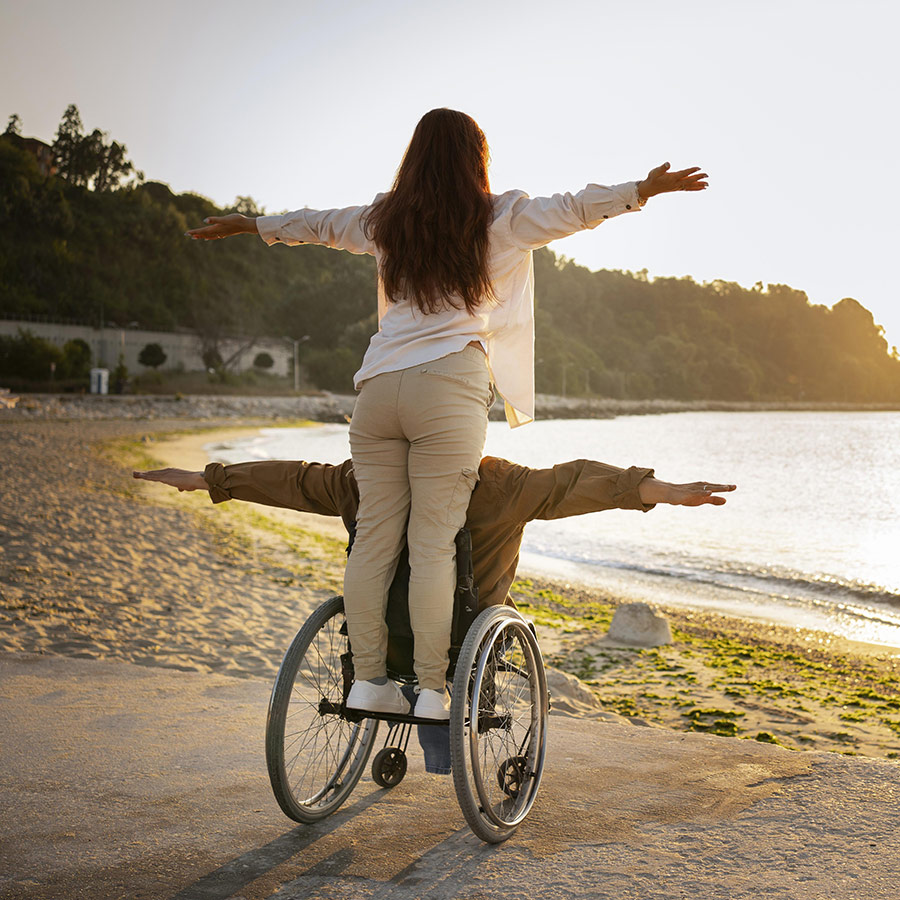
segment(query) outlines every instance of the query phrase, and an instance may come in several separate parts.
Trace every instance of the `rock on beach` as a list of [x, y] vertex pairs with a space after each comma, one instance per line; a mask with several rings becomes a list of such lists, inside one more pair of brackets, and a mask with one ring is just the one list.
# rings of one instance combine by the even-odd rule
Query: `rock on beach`
[[672, 642], [672, 635], [668, 620], [656, 608], [645, 602], [635, 602], [621, 605], [616, 610], [604, 642], [616, 643], [640, 647], [658, 647]]

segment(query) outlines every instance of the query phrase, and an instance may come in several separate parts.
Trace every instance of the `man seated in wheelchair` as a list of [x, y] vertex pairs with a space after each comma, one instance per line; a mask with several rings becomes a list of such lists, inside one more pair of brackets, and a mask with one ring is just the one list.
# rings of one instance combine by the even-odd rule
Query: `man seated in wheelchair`
[[[650, 467], [622, 468], [591, 460], [574, 460], [543, 469], [534, 469], [488, 456], [480, 463], [478, 484], [471, 496], [465, 528], [457, 538], [459, 575], [452, 633], [451, 669], [468, 625], [488, 605], [514, 604], [508, 592], [514, 581], [525, 524], [534, 519], [555, 519], [611, 509], [634, 509], [647, 512], [657, 504], [693, 506], [725, 504], [721, 494], [735, 489], [734, 485], [700, 482], [677, 484], [658, 480]], [[134, 473], [134, 477], [164, 483], [182, 490], [208, 490], [213, 504], [233, 499], [341, 518], [352, 539], [359, 496], [350, 459], [338, 465], [298, 461], [257, 461], [226, 465], [211, 462], [203, 472], [172, 468]], [[403, 558], [390, 591], [387, 616], [389, 632], [388, 669], [394, 679], [410, 682], [412, 675], [412, 634], [405, 602], [409, 571]], [[426, 771], [437, 775], [450, 773], [449, 747], [446, 727], [419, 725], [418, 736], [424, 752]]]
[[[484, 457], [479, 467], [479, 480], [469, 503], [465, 527], [470, 543], [462, 532], [457, 540], [461, 582], [457, 592], [458, 606], [454, 618], [454, 644], [456, 650], [468, 624], [484, 607], [500, 604], [514, 605], [508, 593], [515, 577], [524, 526], [533, 519], [555, 519], [611, 509], [635, 509], [647, 512], [657, 504], [695, 506], [726, 503], [721, 494], [735, 489], [734, 485], [700, 482], [676, 484], [658, 480], [650, 468], [633, 466], [624, 468], [584, 459], [569, 461], [549, 468], [533, 469], [494, 457]], [[226, 465], [211, 462], [202, 473], [173, 468], [134, 473], [134, 477], [168, 484], [181, 490], [208, 489], [213, 504], [233, 499], [341, 518], [352, 539], [359, 495], [350, 459], [338, 465], [299, 461], [257, 461]], [[387, 615], [390, 635], [389, 664], [395, 676], [407, 677], [405, 661], [410, 660], [412, 636], [405, 601], [409, 570], [404, 555], [392, 586]]]

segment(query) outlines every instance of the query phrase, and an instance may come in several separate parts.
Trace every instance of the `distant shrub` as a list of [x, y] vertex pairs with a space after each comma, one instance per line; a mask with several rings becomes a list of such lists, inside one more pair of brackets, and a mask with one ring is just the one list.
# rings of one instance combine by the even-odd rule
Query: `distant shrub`
[[141, 365], [155, 369], [162, 365], [167, 359], [167, 355], [160, 344], [155, 342], [150, 342], [139, 352], [138, 361]]
[[89, 345], [83, 339], [77, 338], [68, 341], [64, 344], [62, 352], [63, 360], [64, 377], [69, 379], [88, 380], [90, 373], [92, 353]]
[[110, 378], [110, 390], [116, 394], [124, 394], [128, 386], [129, 375], [127, 367], [124, 360], [124, 355], [120, 353], [118, 359], [117, 364], [111, 373]]
[[63, 352], [54, 344], [35, 335], [28, 330], [20, 329], [16, 336], [0, 336], [0, 375], [14, 377], [28, 381], [47, 381], [57, 374], [62, 377]]

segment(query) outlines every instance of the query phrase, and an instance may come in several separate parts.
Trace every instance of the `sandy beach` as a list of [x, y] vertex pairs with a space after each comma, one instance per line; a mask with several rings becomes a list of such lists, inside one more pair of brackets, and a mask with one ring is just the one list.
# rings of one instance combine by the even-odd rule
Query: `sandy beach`
[[0, 580], [3, 599], [0, 648], [99, 658], [118, 658], [145, 665], [246, 676], [274, 674], [286, 644], [313, 607], [335, 591], [341, 573], [339, 542], [310, 537], [316, 553], [304, 556], [306, 536], [291, 536], [290, 542], [254, 528], [252, 509], [214, 510], [207, 498], [150, 491], [130, 477], [132, 465], [152, 466], [150, 432], [116, 422], [4, 424], [0, 429], [0, 475], [4, 500], [0, 524], [5, 535]]
[[[205, 492], [186, 493], [130, 479], [131, 469], [168, 465], [200, 469], [207, 460], [204, 445], [228, 439], [263, 422], [225, 422], [17, 421], [8, 419], [0, 427], [0, 482], [4, 499], [0, 521], [5, 536], [0, 561], [0, 651], [24, 651], [103, 659], [191, 671], [271, 679], [291, 638], [316, 604], [340, 591], [345, 543], [341, 522], [233, 502], [213, 507]], [[537, 622], [545, 655], [552, 666], [556, 712], [778, 743], [795, 750], [816, 749], [893, 759], [900, 753], [900, 656], [886, 648], [843, 641], [824, 634], [703, 613], [666, 610], [675, 638], [671, 645], [651, 650], [610, 646], [603, 638], [618, 600], [601, 592], [523, 577], [515, 585], [515, 599]]]

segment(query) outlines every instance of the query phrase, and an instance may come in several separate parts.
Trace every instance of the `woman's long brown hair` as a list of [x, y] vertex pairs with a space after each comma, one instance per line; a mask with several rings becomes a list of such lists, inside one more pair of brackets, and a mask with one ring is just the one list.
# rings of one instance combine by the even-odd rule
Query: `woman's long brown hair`
[[488, 230], [493, 214], [487, 170], [489, 154], [486, 139], [476, 122], [464, 113], [443, 108], [430, 111], [419, 121], [399, 168], [391, 191], [373, 207], [366, 226], [383, 255], [380, 274], [388, 300], [409, 299], [425, 314], [438, 312], [447, 304], [460, 309], [460, 300], [469, 313], [493, 295], [488, 270]]

